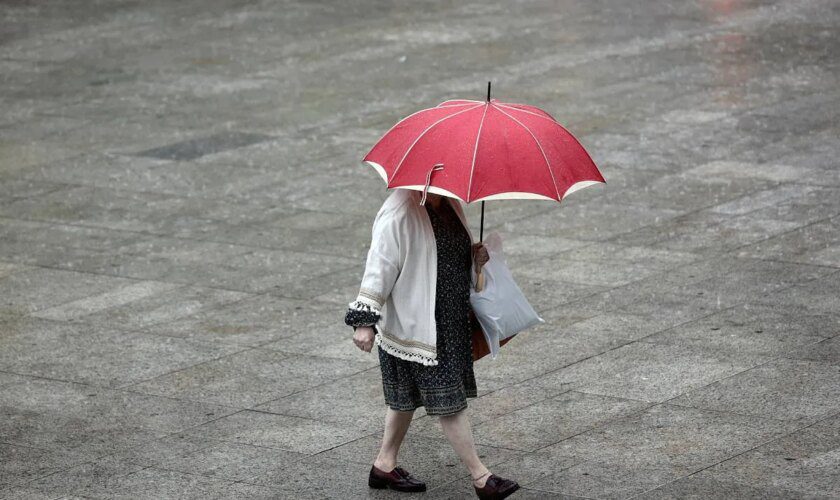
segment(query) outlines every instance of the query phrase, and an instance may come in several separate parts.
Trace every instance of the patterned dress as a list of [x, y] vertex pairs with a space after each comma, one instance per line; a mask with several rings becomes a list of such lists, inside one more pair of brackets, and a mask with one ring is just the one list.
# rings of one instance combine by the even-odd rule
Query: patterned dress
[[[448, 200], [444, 200], [437, 212], [427, 203], [425, 207], [429, 215], [434, 232], [437, 250], [437, 278], [435, 307], [437, 366], [429, 366], [395, 357], [382, 349], [378, 349], [385, 402], [393, 410], [410, 411], [424, 405], [428, 415], [450, 415], [467, 408], [467, 397], [477, 397], [477, 388], [473, 369], [469, 295], [470, 295], [471, 247], [469, 235]], [[373, 324], [378, 318], [362, 311], [348, 310], [344, 322], [354, 327]]]

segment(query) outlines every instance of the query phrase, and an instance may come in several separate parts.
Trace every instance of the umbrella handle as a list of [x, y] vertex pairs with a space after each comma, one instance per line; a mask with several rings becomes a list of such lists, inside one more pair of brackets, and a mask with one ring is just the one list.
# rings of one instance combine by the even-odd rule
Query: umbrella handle
[[484, 276], [480, 267], [479, 267], [477, 271], [476, 272], [476, 283], [475, 288], [476, 292], [480, 292], [483, 290], [484, 286]]
[[421, 200], [419, 204], [421, 205], [425, 205], [427, 194], [428, 189], [431, 181], [431, 177], [433, 172], [444, 168], [444, 166], [441, 162], [437, 164], [433, 165], [433, 167], [428, 171], [424, 188], [422, 192], [422, 196]]

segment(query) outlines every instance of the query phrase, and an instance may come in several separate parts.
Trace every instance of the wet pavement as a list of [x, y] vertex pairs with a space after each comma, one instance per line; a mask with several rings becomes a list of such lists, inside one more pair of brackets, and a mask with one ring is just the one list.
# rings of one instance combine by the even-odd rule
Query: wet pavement
[[[487, 202], [487, 229], [501, 232], [512, 271], [546, 323], [513, 339], [496, 359], [475, 364], [480, 394], [468, 409], [481, 455], [491, 470], [524, 486], [513, 498], [840, 498], [840, 37], [840, 4], [830, 0], [583, 1], [494, 3], [415, 2], [398, 7], [388, 2], [187, 2], [0, 2], [0, 449], [0, 498], [398, 498], [399, 494], [369, 490], [365, 479], [379, 443], [385, 407], [376, 356], [354, 348], [342, 314], [358, 288], [374, 214], [387, 193], [379, 176], [359, 161], [379, 136], [401, 117], [449, 98], [482, 99], [489, 79], [496, 99], [540, 105], [576, 134], [600, 167], [608, 183], [575, 193], [562, 203], [503, 201]], [[418, 409], [400, 463], [430, 486], [426, 498], [470, 498], [471, 483], [433, 418]], [[478, 206], [468, 206], [467, 215], [477, 230]]]

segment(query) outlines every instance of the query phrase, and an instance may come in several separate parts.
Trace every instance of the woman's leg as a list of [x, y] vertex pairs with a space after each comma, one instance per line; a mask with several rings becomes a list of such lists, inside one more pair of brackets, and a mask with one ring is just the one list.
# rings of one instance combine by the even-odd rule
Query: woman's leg
[[385, 424], [382, 443], [378, 456], [374, 462], [374, 466], [383, 471], [390, 472], [397, 464], [397, 458], [400, 447], [412, 420], [414, 411], [398, 411], [394, 410], [389, 407], [386, 413]]
[[446, 436], [453, 448], [464, 464], [468, 468], [476, 486], [483, 487], [490, 472], [481, 461], [476, 451], [471, 428], [469, 420], [464, 409], [452, 415], [440, 416], [439, 420]]

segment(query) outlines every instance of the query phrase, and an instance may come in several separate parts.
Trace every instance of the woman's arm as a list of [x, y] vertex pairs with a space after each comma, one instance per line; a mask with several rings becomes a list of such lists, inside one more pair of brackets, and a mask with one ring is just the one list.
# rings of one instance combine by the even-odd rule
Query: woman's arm
[[358, 295], [354, 301], [350, 303], [345, 316], [345, 323], [355, 328], [361, 326], [374, 326], [381, 318], [381, 310], [386, 300], [389, 295], [400, 272], [402, 260], [400, 250], [399, 224], [393, 213], [378, 214], [374, 221], [370, 248], [367, 254], [365, 269]]

